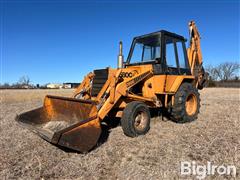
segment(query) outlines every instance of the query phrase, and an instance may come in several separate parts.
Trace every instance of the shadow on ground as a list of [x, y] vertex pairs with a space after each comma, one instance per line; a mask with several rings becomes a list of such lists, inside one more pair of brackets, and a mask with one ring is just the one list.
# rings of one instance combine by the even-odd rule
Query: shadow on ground
[[[110, 134], [113, 129], [121, 125], [121, 118], [115, 117], [106, 117], [101, 123], [101, 129], [102, 131], [97, 143], [95, 147], [89, 151], [89, 152], [95, 149], [100, 147], [102, 144], [106, 143]], [[156, 109], [157, 108], [152, 108], [151, 110], [150, 108], [151, 118], [159, 118], [164, 121], [169, 121], [170, 119], [168, 116], [167, 112], [165, 112], [162, 108]], [[57, 145], [60, 149], [68, 153], [81, 153], [74, 150], [64, 147]]]

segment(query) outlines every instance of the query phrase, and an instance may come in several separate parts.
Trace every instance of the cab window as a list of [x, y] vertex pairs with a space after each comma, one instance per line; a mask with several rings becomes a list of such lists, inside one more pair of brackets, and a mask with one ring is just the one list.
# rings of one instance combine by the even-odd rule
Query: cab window
[[151, 38], [139, 39], [135, 41], [134, 46], [130, 60], [130, 63], [139, 63], [143, 62], [152, 61], [157, 59], [160, 58], [160, 39], [159, 37], [153, 38], [153, 37]]

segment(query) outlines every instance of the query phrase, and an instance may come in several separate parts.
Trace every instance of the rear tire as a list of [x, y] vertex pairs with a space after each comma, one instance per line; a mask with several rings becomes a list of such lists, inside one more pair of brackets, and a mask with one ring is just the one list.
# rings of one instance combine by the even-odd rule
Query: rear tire
[[171, 110], [171, 117], [175, 122], [182, 123], [191, 122], [197, 119], [200, 107], [200, 96], [196, 87], [189, 83], [183, 83], [180, 87], [175, 95], [174, 100], [174, 104]]
[[150, 117], [151, 119], [149, 108], [143, 103], [138, 101], [134, 101], [130, 103], [129, 103], [124, 110], [123, 113], [121, 120], [121, 124], [124, 134], [130, 137], [135, 137], [137, 136], [146, 134], [149, 131], [150, 127]]

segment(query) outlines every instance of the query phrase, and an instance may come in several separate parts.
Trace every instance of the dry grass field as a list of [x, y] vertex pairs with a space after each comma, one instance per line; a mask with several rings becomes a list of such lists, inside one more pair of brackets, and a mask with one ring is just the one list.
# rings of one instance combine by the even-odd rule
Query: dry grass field
[[[191, 123], [183, 124], [177, 124], [171, 121], [162, 120], [162, 118], [152, 118], [151, 129], [147, 135], [136, 138], [129, 138], [124, 135], [120, 126], [109, 129], [105, 136], [105, 140], [98, 144], [96, 148], [87, 154], [81, 154], [56, 147], [47, 142], [28, 130], [21, 127], [14, 119], [17, 114], [42, 106], [43, 98], [46, 94], [53, 94], [69, 96], [73, 90], [1, 90], [1, 100], [0, 133], [0, 179], [13, 179], [17, 178], [26, 179], [52, 179], [56, 178], [63, 179], [187, 179], [196, 178], [193, 176], [180, 176], [180, 161], [196, 161], [197, 164], [203, 165], [210, 161], [214, 164], [219, 165], [235, 165], [237, 168], [237, 175], [236, 179], [240, 179], [240, 89], [208, 88], [201, 91], [201, 108], [198, 120]], [[206, 177], [208, 179], [231, 179], [231, 176], [217, 176]]]

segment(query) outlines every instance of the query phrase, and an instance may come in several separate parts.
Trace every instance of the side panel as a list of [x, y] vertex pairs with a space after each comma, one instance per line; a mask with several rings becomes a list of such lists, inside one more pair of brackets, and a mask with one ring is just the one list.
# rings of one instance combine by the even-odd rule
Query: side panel
[[150, 78], [145, 80], [142, 88], [143, 97], [152, 98], [156, 97], [155, 96], [155, 91], [156, 91], [154, 87], [154, 77], [150, 77]]
[[189, 76], [173, 75], [168, 75], [166, 79], [166, 84], [165, 91], [171, 93], [175, 93], [178, 89], [180, 85], [181, 85], [183, 81], [187, 79], [187, 80], [192, 82], [193, 80], [194, 82], [194, 76]]
[[[151, 83], [152, 84], [152, 88], [154, 92], [154, 93], [158, 94], [171, 93], [175, 93], [184, 80], [184, 79], [188, 79], [190, 81], [194, 81], [194, 76], [190, 76], [172, 75], [156, 75], [146, 81], [145, 84], [146, 84], [145, 86], [146, 88], [144, 89], [148, 90], [149, 89], [148, 85]], [[146, 94], [148, 94], [147, 92]]]
[[150, 78], [146, 81], [145, 80], [143, 94], [147, 96], [147, 97], [151, 97], [153, 95], [151, 94], [156, 94], [160, 93], [160, 94], [164, 92], [164, 87], [166, 76], [167, 75], [154, 75], [154, 76]]

